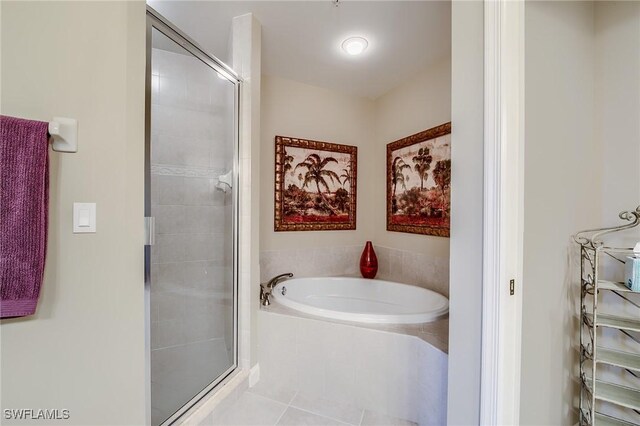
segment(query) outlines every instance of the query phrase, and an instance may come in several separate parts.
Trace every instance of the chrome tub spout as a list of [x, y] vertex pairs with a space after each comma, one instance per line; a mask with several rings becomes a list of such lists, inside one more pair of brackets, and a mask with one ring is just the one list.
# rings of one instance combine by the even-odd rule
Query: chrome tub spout
[[293, 277], [293, 273], [284, 273], [279, 275], [278, 275], [269, 280], [266, 284], [260, 284], [260, 301], [263, 306], [268, 306], [271, 304], [270, 297], [274, 287], [281, 281], [287, 278]]

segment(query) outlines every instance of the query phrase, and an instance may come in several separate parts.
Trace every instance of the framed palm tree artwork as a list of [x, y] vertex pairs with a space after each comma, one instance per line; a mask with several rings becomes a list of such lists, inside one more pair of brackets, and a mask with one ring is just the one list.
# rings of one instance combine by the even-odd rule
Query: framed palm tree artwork
[[280, 136], [275, 136], [275, 202], [274, 223], [275, 231], [356, 230], [357, 147], [332, 143]]
[[451, 123], [446, 123], [441, 125], [393, 142], [387, 145], [387, 230], [445, 237], [450, 236], [451, 131]]

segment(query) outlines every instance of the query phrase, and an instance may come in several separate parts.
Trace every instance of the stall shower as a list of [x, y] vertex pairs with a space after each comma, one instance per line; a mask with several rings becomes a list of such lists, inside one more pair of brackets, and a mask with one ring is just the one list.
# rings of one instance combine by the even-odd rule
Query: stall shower
[[147, 107], [146, 210], [149, 238], [146, 255], [148, 310], [150, 397], [148, 403], [152, 425], [170, 423], [214, 387], [237, 367], [237, 296], [236, 285], [237, 185], [238, 95], [240, 82], [229, 68], [207, 54], [186, 36], [149, 8], [147, 42]]

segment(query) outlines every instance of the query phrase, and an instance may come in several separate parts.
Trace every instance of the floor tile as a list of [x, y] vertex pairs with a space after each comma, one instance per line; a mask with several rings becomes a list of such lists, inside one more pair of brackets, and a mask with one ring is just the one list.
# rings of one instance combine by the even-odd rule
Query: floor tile
[[214, 425], [227, 426], [273, 426], [287, 409], [286, 405], [258, 395], [246, 391], [228, 410], [219, 414], [214, 420]]
[[335, 420], [291, 407], [289, 407], [285, 412], [276, 425], [287, 426], [343, 426], [346, 424]]
[[291, 402], [291, 406], [297, 408], [322, 416], [334, 419], [352, 425], [359, 425], [362, 415], [362, 410], [353, 405], [347, 403], [335, 401], [327, 398], [313, 397], [300, 391]]
[[364, 426], [413, 426], [418, 424], [405, 420], [395, 418], [371, 411], [366, 409], [363, 416], [361, 425]]
[[296, 390], [274, 383], [270, 383], [264, 380], [260, 380], [256, 385], [248, 390], [248, 392], [256, 394], [288, 405], [293, 399], [297, 392]]

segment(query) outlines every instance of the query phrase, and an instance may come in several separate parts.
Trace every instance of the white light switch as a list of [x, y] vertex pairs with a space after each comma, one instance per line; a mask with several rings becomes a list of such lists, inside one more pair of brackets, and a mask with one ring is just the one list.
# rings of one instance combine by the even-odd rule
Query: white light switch
[[79, 211], [78, 226], [81, 227], [89, 227], [90, 225], [90, 214], [89, 209], [85, 208], [81, 208]]
[[96, 203], [73, 203], [73, 233], [96, 233]]

